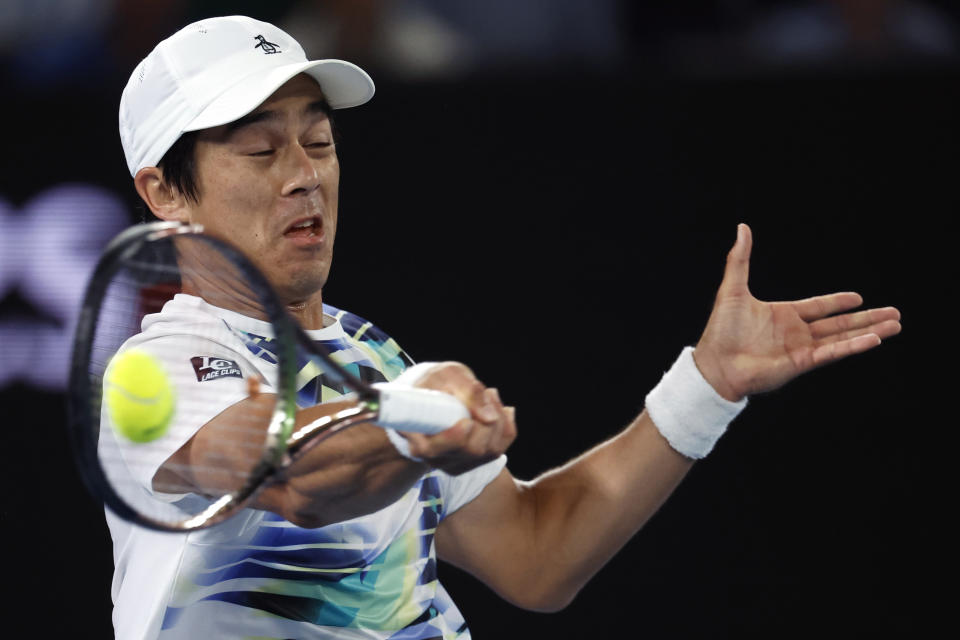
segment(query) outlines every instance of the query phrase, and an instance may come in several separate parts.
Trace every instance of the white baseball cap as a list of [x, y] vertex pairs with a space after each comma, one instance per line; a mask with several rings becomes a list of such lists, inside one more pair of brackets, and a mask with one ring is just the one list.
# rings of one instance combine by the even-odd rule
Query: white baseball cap
[[207, 18], [187, 26], [161, 42], [134, 70], [122, 94], [119, 112], [119, 131], [128, 167], [132, 177], [143, 167], [156, 166], [169, 149], [184, 132], [210, 128], [234, 121], [254, 110], [287, 81], [299, 73], [306, 73], [318, 81], [328, 103], [334, 110], [360, 105], [372, 99], [375, 87], [368, 74], [352, 63], [333, 59], [308, 61], [302, 47], [289, 35], [274, 25], [242, 16]]

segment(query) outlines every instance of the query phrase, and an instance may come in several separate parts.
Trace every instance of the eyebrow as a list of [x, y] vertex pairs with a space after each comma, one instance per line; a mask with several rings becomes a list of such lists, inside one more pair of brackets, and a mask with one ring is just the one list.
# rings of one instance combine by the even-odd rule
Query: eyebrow
[[[258, 111], [248, 114], [226, 125], [226, 133], [228, 136], [243, 128], [257, 123], [275, 120], [279, 118], [279, 112], [267, 109], [269, 110]], [[308, 104], [304, 112], [311, 115], [320, 114], [329, 116], [332, 109], [325, 99], [319, 99]]]

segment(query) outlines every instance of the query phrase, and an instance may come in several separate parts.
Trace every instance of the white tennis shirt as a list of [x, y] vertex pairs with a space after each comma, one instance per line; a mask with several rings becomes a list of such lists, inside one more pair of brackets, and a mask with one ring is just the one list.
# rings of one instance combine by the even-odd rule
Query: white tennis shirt
[[[317, 529], [301, 529], [272, 513], [250, 509], [211, 529], [183, 534], [159, 533], [131, 525], [107, 511], [107, 520], [114, 544], [113, 619], [117, 639], [279, 638], [387, 639], [470, 638], [463, 617], [437, 579], [434, 533], [441, 520], [478, 496], [506, 465], [503, 457], [457, 477], [436, 470], [424, 476], [399, 501], [373, 514]], [[269, 347], [270, 324], [209, 305], [197, 297], [180, 294], [142, 322], [142, 332], [124, 346], [144, 349], [160, 360], [172, 378], [179, 402], [191, 408], [175, 416], [166, 437], [149, 444], [149, 454], [129, 471], [142, 486], [149, 487], [156, 469], [212, 417], [247, 396], [247, 378], [258, 373], [270, 380], [276, 365]], [[411, 362], [394, 341], [374, 326], [354, 315], [325, 305], [329, 325], [308, 333], [315, 340], [322, 340], [337, 361], [357, 368], [364, 375], [393, 379]], [[137, 459], [144, 457], [144, 446], [118, 442], [110, 428], [102, 428], [101, 447], [137, 447]], [[313, 381], [301, 390], [326, 401], [337, 392]]]

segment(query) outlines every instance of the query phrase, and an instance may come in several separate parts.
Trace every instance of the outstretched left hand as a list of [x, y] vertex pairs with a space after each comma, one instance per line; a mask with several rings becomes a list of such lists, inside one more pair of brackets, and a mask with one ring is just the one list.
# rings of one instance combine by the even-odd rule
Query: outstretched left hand
[[698, 367], [709, 383], [726, 399], [736, 401], [745, 396], [775, 389], [801, 374], [815, 368], [878, 346], [882, 340], [901, 332], [900, 313], [894, 306], [847, 313], [863, 304], [861, 295], [851, 292], [836, 293], [790, 302], [764, 302], [753, 297], [748, 288], [749, 261], [752, 244], [751, 230], [745, 223], [738, 226], [737, 240], [728, 255], [725, 272], [707, 325], [694, 351], [694, 357]]

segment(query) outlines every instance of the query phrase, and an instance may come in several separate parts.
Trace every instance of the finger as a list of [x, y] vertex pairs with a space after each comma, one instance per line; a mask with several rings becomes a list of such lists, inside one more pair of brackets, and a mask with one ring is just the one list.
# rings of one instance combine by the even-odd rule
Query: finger
[[862, 297], [854, 292], [841, 292], [808, 298], [790, 303], [801, 318], [808, 322], [826, 317], [830, 315], [856, 308], [863, 303]]
[[419, 458], [435, 458], [461, 448], [470, 437], [477, 424], [471, 419], [464, 418], [445, 430], [436, 434], [430, 435], [414, 432], [402, 432], [409, 442], [411, 454]]
[[496, 443], [497, 451], [502, 452], [507, 450], [517, 436], [516, 418], [515, 407], [505, 407], [505, 419], [498, 442]]
[[422, 459], [427, 456], [428, 442], [425, 435], [417, 432], [403, 432], [400, 434], [408, 440], [410, 454], [414, 457]]
[[[890, 322], [898, 322], [900, 318], [900, 311], [893, 307], [888, 307], [879, 309], [872, 309], [850, 314], [846, 314], [822, 319], [810, 323], [809, 328], [813, 337], [818, 339], [834, 335], [859, 331], [863, 329], [868, 329], [875, 326], [885, 325]], [[881, 335], [881, 339], [887, 336]]]
[[446, 361], [434, 364], [418, 379], [415, 386], [433, 389], [457, 395], [457, 389], [468, 389], [470, 384], [477, 381], [476, 377], [470, 369], [460, 363], [452, 361]]
[[466, 450], [472, 455], [481, 456], [489, 453], [500, 439], [507, 419], [507, 414], [496, 389], [491, 388], [484, 391], [484, 405], [478, 409], [477, 413], [484, 416], [483, 422], [475, 422], [474, 428], [468, 436], [465, 446]]
[[737, 236], [735, 244], [728, 253], [723, 280], [721, 284], [721, 289], [728, 290], [748, 290], [749, 264], [752, 247], [752, 232], [748, 225], [742, 223], [737, 226]]
[[473, 376], [466, 376], [456, 371], [454, 374], [443, 378], [436, 378], [430, 381], [428, 388], [445, 392], [457, 398], [470, 412], [473, 418], [483, 420], [483, 416], [488, 414], [484, 408], [485, 403], [484, 396], [485, 386]]
[[439, 447], [434, 449], [437, 453], [456, 452], [477, 459], [499, 455], [514, 438], [516, 429], [513, 421], [513, 412], [504, 407], [496, 390], [491, 388], [484, 391], [485, 407], [480, 413], [490, 412], [490, 419], [486, 421], [464, 421], [469, 423], [450, 438], [444, 438], [442, 433], [432, 437], [432, 442]]
[[466, 455], [475, 459], [480, 459], [489, 456], [492, 450], [492, 445], [495, 439], [498, 439], [498, 435], [500, 430], [500, 424], [497, 423], [486, 425], [475, 423], [474, 427], [463, 444], [462, 450]]
[[865, 335], [858, 336], [848, 340], [834, 342], [821, 346], [814, 350], [812, 357], [813, 366], [819, 366], [839, 360], [848, 356], [864, 352], [881, 344], [881, 340], [878, 335], [870, 333]]
[[491, 424], [496, 422], [501, 416], [501, 412], [503, 406], [496, 388], [488, 388], [483, 390], [478, 403], [473, 411], [474, 417], [484, 423]]
[[817, 349], [830, 345], [843, 343], [863, 337], [871, 336], [875, 336], [881, 340], [888, 338], [899, 333], [901, 329], [899, 322], [895, 321], [889, 321], [857, 331], [845, 332], [824, 338], [816, 342]]
[[484, 454], [492, 459], [507, 450], [516, 438], [517, 432], [515, 413], [515, 407], [506, 407], [501, 405], [497, 422], [489, 430], [489, 436]]

